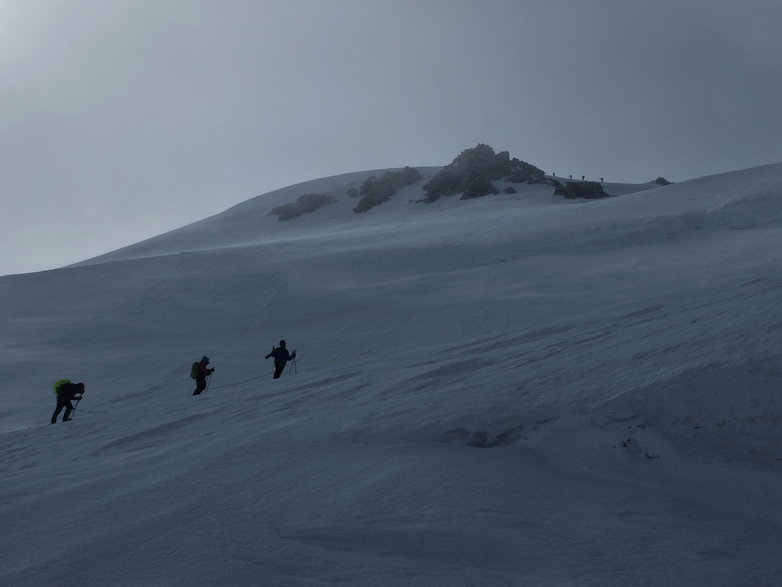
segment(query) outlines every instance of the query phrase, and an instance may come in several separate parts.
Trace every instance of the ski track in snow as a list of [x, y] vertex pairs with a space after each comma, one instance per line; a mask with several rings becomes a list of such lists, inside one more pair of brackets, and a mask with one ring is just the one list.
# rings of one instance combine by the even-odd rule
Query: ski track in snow
[[[344, 192], [369, 174], [340, 175], [260, 196], [212, 218], [83, 264], [54, 271], [0, 278], [0, 321], [4, 361], [0, 504], [3, 549], [0, 582], [5, 585], [570, 585], [782, 585], [782, 448], [781, 437], [782, 278], [777, 253], [782, 237], [782, 164], [633, 193], [631, 186], [617, 186], [622, 196], [595, 202], [565, 202], [539, 186], [524, 186], [519, 193], [463, 202], [449, 198], [428, 206], [410, 202], [420, 197], [420, 184], [403, 189], [391, 202], [364, 215], [353, 215]], [[50, 382], [65, 376], [86, 382], [87, 392], [71, 423], [46, 424], [55, 405]], [[303, 193], [327, 193], [341, 201], [287, 224], [265, 214]], [[297, 374], [271, 381], [272, 364], [262, 358], [282, 336], [298, 351]], [[217, 369], [206, 393], [193, 398], [188, 365], [206, 352]]]

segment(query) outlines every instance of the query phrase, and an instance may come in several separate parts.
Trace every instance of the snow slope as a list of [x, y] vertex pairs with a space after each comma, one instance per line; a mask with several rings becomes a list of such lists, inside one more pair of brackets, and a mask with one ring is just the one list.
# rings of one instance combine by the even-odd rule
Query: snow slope
[[[615, 198], [580, 203], [553, 197], [549, 186], [523, 186], [517, 194], [420, 204], [421, 183], [405, 188], [389, 202], [362, 215], [350, 212], [356, 201], [344, 194], [374, 172], [322, 179], [259, 196], [211, 218], [75, 266], [53, 271], [0, 278], [0, 342], [4, 359], [0, 504], [2, 551], [0, 585], [31, 585], [775, 585], [782, 584], [782, 471], [780, 373], [782, 310], [778, 253], [782, 239], [782, 163], [658, 188], [606, 185]], [[73, 422], [51, 426], [52, 382], [62, 376], [87, 383], [87, 392]], [[335, 196], [339, 201], [287, 223], [267, 214], [271, 209], [313, 192]], [[265, 355], [281, 337], [298, 350], [297, 370], [274, 382]], [[206, 352], [217, 370], [207, 393], [193, 398], [188, 365]]]

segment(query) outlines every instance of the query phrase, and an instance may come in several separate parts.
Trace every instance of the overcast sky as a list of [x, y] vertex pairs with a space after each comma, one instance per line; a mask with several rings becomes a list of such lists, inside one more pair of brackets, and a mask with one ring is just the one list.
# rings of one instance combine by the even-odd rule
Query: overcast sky
[[777, 0], [403, 0], [0, 0], [0, 175], [4, 221], [0, 236], [0, 274], [55, 268], [127, 245], [213, 214], [256, 195], [308, 179], [375, 168], [447, 164], [464, 149], [483, 142], [553, 173], [644, 183], [662, 174], [673, 182], [782, 160], [782, 3]]

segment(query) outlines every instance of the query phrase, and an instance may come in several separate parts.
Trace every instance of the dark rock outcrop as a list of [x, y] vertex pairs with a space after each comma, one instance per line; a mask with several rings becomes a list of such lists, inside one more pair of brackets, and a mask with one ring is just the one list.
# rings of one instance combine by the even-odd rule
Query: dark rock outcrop
[[488, 145], [480, 144], [475, 147], [464, 151], [433, 177], [423, 188], [426, 194], [422, 201], [433, 202], [443, 196], [462, 194], [464, 199], [499, 193], [491, 182], [506, 178], [515, 183], [540, 183], [545, 181], [544, 172], [536, 167], [515, 158], [511, 159], [508, 151], [496, 152]]
[[423, 179], [417, 169], [406, 166], [403, 170], [397, 171], [389, 171], [384, 173], [378, 178], [373, 176], [364, 181], [359, 189], [359, 194], [361, 198], [353, 210], [356, 213], [360, 213], [365, 212], [387, 201], [401, 188], [415, 183]]
[[462, 196], [462, 199], [469, 199], [481, 197], [492, 194], [496, 194], [500, 192], [485, 175], [477, 174], [467, 186]]
[[559, 195], [569, 199], [597, 199], [610, 197], [604, 190], [602, 185], [598, 182], [593, 182], [585, 181], [583, 182], [568, 182], [563, 186], [556, 187], [554, 191], [554, 195]]
[[323, 194], [312, 194], [304, 194], [298, 198], [295, 202], [273, 208], [268, 215], [277, 215], [279, 221], [286, 221], [314, 211], [323, 206], [337, 201], [336, 198]]

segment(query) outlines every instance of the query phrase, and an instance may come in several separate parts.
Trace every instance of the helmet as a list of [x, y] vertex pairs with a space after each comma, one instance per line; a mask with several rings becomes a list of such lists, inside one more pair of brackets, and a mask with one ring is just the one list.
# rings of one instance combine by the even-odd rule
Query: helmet
[[203, 356], [201, 360], [202, 363], [204, 363], [208, 364], [210, 361], [210, 360], [207, 356]]
[[286, 341], [281, 339], [279, 343], [280, 347], [285, 347], [286, 345]]

